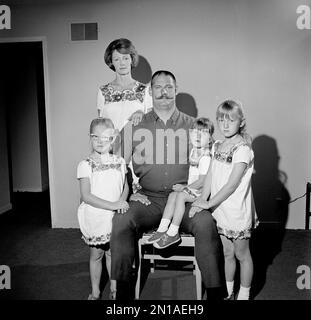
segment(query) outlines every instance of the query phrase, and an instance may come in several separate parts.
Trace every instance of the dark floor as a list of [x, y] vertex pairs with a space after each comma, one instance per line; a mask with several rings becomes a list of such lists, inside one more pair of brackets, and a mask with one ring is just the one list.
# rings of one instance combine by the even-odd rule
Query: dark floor
[[[50, 229], [50, 217], [47, 193], [35, 195], [16, 194], [14, 210], [0, 216], [0, 265], [8, 265], [11, 270], [11, 290], [0, 290], [0, 299], [38, 299], [85, 300], [90, 290], [90, 286], [88, 266], [88, 247], [82, 242], [79, 229]], [[253, 284], [254, 300], [311, 300], [311, 290], [299, 290], [296, 284], [297, 278], [302, 275], [297, 274], [297, 267], [301, 265], [311, 266], [311, 231], [297, 230], [282, 230], [277, 226], [261, 225], [257, 230], [252, 239], [252, 251], [255, 268]], [[189, 265], [184, 263], [165, 266], [161, 263], [155, 273], [150, 273], [147, 265], [143, 268], [146, 281], [143, 285], [141, 299], [148, 300], [195, 300], [195, 279]], [[104, 273], [103, 280], [104, 291], [102, 299], [107, 299], [108, 295], [107, 277]], [[310, 285], [310, 271], [305, 284]]]

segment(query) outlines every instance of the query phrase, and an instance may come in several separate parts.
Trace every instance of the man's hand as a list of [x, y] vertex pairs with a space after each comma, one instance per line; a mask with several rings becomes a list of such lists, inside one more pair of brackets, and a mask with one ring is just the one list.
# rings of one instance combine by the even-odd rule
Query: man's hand
[[141, 194], [139, 193], [135, 193], [130, 196], [130, 200], [133, 201], [138, 201], [147, 206], [151, 204], [151, 203], [146, 195]]
[[172, 189], [177, 192], [182, 192], [185, 188], [187, 186], [180, 184], [176, 184], [172, 186]]
[[139, 110], [135, 112], [134, 112], [129, 119], [131, 121], [132, 121], [134, 126], [138, 125], [141, 121], [143, 117], [144, 113], [143, 111]]

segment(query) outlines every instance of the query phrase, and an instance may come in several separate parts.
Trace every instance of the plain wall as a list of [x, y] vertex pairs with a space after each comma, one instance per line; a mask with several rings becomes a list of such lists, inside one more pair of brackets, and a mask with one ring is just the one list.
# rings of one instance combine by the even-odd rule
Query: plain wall
[[[103, 62], [103, 52], [111, 40], [122, 37], [131, 39], [141, 55], [146, 59], [152, 70], [169, 69], [176, 75], [180, 91], [194, 102], [199, 116], [208, 116], [214, 120], [216, 107], [224, 99], [228, 97], [241, 100], [244, 104], [249, 133], [260, 141], [266, 141], [260, 137], [266, 137], [275, 144], [278, 156], [278, 169], [286, 174], [287, 180], [284, 186], [292, 199], [304, 193], [306, 182], [311, 180], [311, 151], [310, 147], [311, 125], [310, 57], [311, 47], [311, 31], [296, 29], [297, 7], [302, 1], [265, 0], [259, 1], [242, 0], [196, 1], [167, 0], [149, 1], [134, 0], [130, 1], [92, 1], [82, 4], [77, 3], [16, 6], [12, 6], [12, 29], [0, 31], [0, 37], [46, 37], [47, 45], [48, 74], [47, 91], [47, 118], [52, 219], [53, 227], [78, 227], [76, 213], [79, 202], [79, 195], [76, 177], [76, 165], [89, 153], [88, 136], [88, 125], [96, 115], [96, 94], [99, 85], [111, 81], [114, 75]], [[69, 22], [99, 22], [99, 41], [69, 42]], [[289, 205], [287, 228], [303, 228], [305, 199], [301, 199]], [[265, 158], [265, 145], [258, 143], [262, 159], [269, 164], [269, 153]], [[302, 3], [311, 5], [309, 0]]]

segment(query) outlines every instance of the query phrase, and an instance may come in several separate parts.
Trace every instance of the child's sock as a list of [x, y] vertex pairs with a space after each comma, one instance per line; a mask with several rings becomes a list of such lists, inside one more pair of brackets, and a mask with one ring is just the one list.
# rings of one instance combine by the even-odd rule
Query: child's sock
[[228, 294], [228, 297], [232, 295], [231, 294], [233, 293], [234, 284], [234, 281], [226, 281], [226, 285]]
[[170, 236], [174, 236], [178, 233], [179, 229], [179, 226], [177, 226], [173, 224], [171, 224], [167, 232], [168, 235]]
[[249, 300], [250, 288], [251, 287], [243, 287], [241, 284], [239, 292], [237, 299], [238, 300]]
[[162, 218], [160, 222], [160, 224], [157, 230], [159, 232], [166, 232], [170, 223], [170, 219]]

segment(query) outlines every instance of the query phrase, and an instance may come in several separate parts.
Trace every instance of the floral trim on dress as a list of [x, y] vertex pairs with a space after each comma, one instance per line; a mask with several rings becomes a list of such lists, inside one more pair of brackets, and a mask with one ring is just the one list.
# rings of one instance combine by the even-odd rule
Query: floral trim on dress
[[109, 84], [100, 87], [101, 92], [104, 97], [105, 104], [112, 103], [110, 102], [129, 101], [133, 101], [138, 100], [142, 103], [143, 103], [147, 86], [144, 84], [138, 82], [137, 81], [132, 89], [127, 89], [120, 91], [121, 90], [116, 90]]
[[110, 241], [111, 233], [108, 234], [99, 236], [88, 237], [90, 238], [84, 236], [83, 234], [82, 237], [81, 237], [87, 245], [93, 245], [91, 246], [101, 245], [105, 244]]
[[116, 169], [120, 171], [123, 164], [120, 157], [114, 157], [110, 160], [112, 160], [112, 162], [106, 163], [99, 163], [94, 160], [90, 158], [87, 158], [86, 160], [91, 167], [92, 171], [92, 172], [108, 170], [109, 169]]
[[216, 142], [215, 143], [215, 148], [213, 158], [221, 162], [232, 163], [233, 155], [236, 150], [241, 146], [247, 145], [244, 141], [237, 144], [232, 147], [231, 148], [230, 150], [226, 152], [222, 152], [218, 151], [219, 146], [221, 143], [222, 142], [218, 141]]
[[228, 229], [223, 228], [217, 225], [217, 229], [218, 233], [230, 239], [241, 239], [239, 240], [245, 239], [249, 239], [251, 236], [252, 231], [259, 225], [259, 221], [257, 218], [253, 226], [244, 230], [238, 231], [236, 231]]
[[211, 156], [210, 150], [206, 148], [204, 148], [201, 154], [197, 157], [194, 156], [194, 150], [196, 149], [197, 151], [201, 149], [193, 148], [191, 151], [190, 157], [189, 158], [190, 166], [197, 167], [199, 166], [199, 163], [202, 157], [205, 156]]

